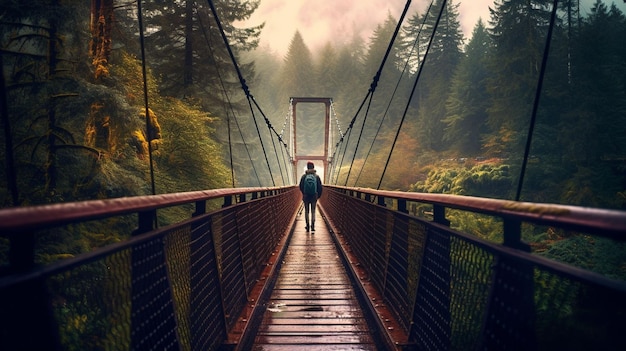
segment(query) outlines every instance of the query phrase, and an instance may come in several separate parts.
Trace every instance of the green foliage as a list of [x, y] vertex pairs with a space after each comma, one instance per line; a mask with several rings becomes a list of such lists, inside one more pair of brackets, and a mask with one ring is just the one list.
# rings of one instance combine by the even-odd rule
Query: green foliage
[[[198, 99], [204, 109], [213, 109], [220, 108], [228, 102], [224, 95], [214, 93], [222, 90], [222, 84], [232, 85], [238, 81], [234, 70], [230, 69], [231, 61], [228, 52], [223, 44], [220, 33], [207, 2], [187, 1], [176, 1], [165, 5], [160, 1], [146, 2], [146, 47], [152, 69], [161, 80], [159, 86], [164, 95], [180, 98]], [[246, 28], [235, 27], [232, 22], [248, 19], [260, 4], [260, 0], [247, 0], [243, 1], [234, 1], [216, 2], [215, 7], [220, 19], [220, 23], [229, 37], [229, 43], [235, 53], [253, 49], [257, 46], [262, 25]], [[242, 65], [246, 77], [251, 77], [254, 73], [250, 66]]]
[[446, 101], [451, 92], [451, 86], [453, 75], [462, 57], [461, 51], [463, 42], [463, 36], [460, 29], [458, 5], [451, 2], [447, 2], [437, 29], [434, 33], [437, 16], [442, 5], [440, 0], [433, 5], [433, 15], [429, 15], [424, 22], [425, 26], [421, 34], [424, 38], [419, 39], [423, 46], [429, 43], [431, 35], [433, 36], [431, 45], [426, 58], [418, 86], [419, 94], [413, 99], [412, 104], [418, 111], [417, 122], [419, 126], [418, 134], [423, 145], [432, 150], [443, 151], [448, 147], [443, 143], [446, 114]]
[[508, 198], [513, 182], [513, 176], [510, 172], [510, 166], [498, 163], [485, 163], [468, 166], [447, 167], [448, 165], [444, 164], [429, 171], [428, 176], [424, 181], [419, 181], [411, 186], [410, 190], [418, 192], [442, 193], [497, 198]]
[[166, 98], [153, 108], [161, 110], [161, 123], [164, 135], [163, 140], [154, 159], [158, 172], [160, 184], [169, 192], [188, 191], [196, 189], [207, 189], [228, 187], [229, 172], [223, 161], [221, 146], [212, 138], [214, 118], [197, 108], [187, 105], [176, 99]]
[[599, 273], [614, 279], [622, 280], [626, 280], [626, 267], [623, 262], [626, 262], [626, 245], [622, 242], [616, 242], [610, 239], [593, 237], [584, 235], [574, 235], [564, 240], [560, 240], [552, 244], [543, 254], [547, 257], [578, 267]]
[[488, 72], [485, 66], [485, 61], [489, 46], [489, 38], [481, 20], [474, 29], [471, 40], [466, 48], [465, 57], [461, 59], [453, 77], [450, 93], [446, 102], [447, 114], [443, 121], [445, 125], [444, 141], [448, 143], [450, 150], [470, 156], [481, 155], [482, 138], [488, 131], [486, 124], [486, 111], [488, 107], [488, 95], [486, 89], [486, 80]]

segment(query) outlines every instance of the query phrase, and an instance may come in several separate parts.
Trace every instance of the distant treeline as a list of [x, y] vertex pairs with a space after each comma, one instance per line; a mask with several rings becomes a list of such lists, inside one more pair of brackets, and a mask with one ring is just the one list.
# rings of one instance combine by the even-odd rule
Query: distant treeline
[[[0, 172], [2, 206], [6, 206], [146, 194], [172, 192], [228, 186], [283, 185], [295, 180], [283, 143], [275, 141], [277, 132], [289, 144], [289, 96], [333, 97], [336, 116], [346, 136], [342, 142], [334, 135], [328, 183], [422, 191], [449, 191], [451, 183], [434, 186], [432, 175], [455, 168], [470, 169], [478, 162], [495, 161], [493, 168], [505, 167], [509, 185], [481, 183], [482, 194], [466, 188], [462, 193], [511, 199], [519, 177], [550, 21], [551, 5], [544, 1], [496, 0], [490, 18], [477, 23], [470, 39], [464, 38], [459, 25], [458, 1], [435, 2], [428, 13], [412, 13], [406, 18], [378, 82], [372, 83], [398, 22], [391, 15], [378, 26], [367, 43], [359, 38], [339, 38], [313, 54], [296, 31], [284, 58], [256, 46], [263, 27], [239, 28], [233, 24], [253, 14], [259, 1], [217, 2], [217, 12], [250, 91], [264, 111], [251, 110], [211, 12], [205, 3], [145, 1], [143, 13], [149, 110], [146, 114], [136, 3], [118, 0], [49, 2], [27, 4], [3, 1], [1, 42], [7, 112], [3, 112], [0, 155], [5, 165]], [[575, 0], [559, 4], [521, 199], [623, 209], [625, 199], [626, 119], [626, 57], [626, 18], [620, 10], [599, 0], [588, 13], [581, 13]], [[298, 128], [299, 150], [319, 143], [323, 113], [304, 110]], [[371, 101], [358, 111], [369, 89], [374, 88]], [[472, 160], [462, 164], [448, 159]]]
[[[276, 124], [282, 123], [290, 96], [332, 96], [344, 133], [351, 121], [355, 122], [347, 145], [341, 146], [334, 163], [337, 184], [376, 187], [403, 114], [408, 110], [389, 166], [382, 180], [382, 188], [428, 191], [454, 188], [453, 183], [432, 187], [421, 186], [433, 169], [472, 168], [475, 162], [463, 165], [444, 161], [448, 159], [494, 160], [507, 166], [508, 187], [502, 188], [501, 177], [491, 190], [486, 183], [482, 194], [467, 188], [461, 192], [481, 196], [514, 197], [529, 129], [551, 16], [551, 2], [509, 0], [494, 2], [490, 19], [477, 23], [469, 40], [464, 38], [459, 25], [458, 1], [450, 1], [441, 12], [441, 1], [436, 1], [429, 13], [414, 13], [408, 16], [376, 86], [371, 105], [355, 115], [370, 86], [398, 22], [391, 16], [379, 25], [367, 44], [357, 37], [345, 44], [346, 37], [328, 44], [319, 52], [311, 52], [297, 31], [284, 58], [260, 49], [246, 57], [254, 60], [257, 76], [251, 86], [258, 99], [268, 103]], [[522, 196], [523, 200], [616, 208], [623, 208], [626, 203], [626, 67], [626, 45], [626, 17], [616, 6], [597, 1], [588, 13], [581, 13], [576, 1], [564, 1], [558, 7], [538, 108]], [[298, 121], [305, 135], [319, 131], [320, 119]], [[417, 75], [419, 79], [410, 103], [408, 99]], [[438, 19], [439, 23], [432, 40], [433, 30]], [[352, 161], [357, 142], [359, 147]]]

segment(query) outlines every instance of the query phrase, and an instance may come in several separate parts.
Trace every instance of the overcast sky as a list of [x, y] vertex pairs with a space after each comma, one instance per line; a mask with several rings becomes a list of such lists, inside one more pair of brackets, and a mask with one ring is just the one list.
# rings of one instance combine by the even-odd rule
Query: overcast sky
[[[262, 32], [260, 45], [271, 49], [281, 56], [285, 55], [289, 44], [296, 30], [300, 31], [306, 44], [312, 51], [316, 51], [328, 42], [332, 44], [339, 45], [350, 41], [354, 35], [359, 35], [366, 40], [370, 38], [376, 26], [383, 23], [389, 13], [398, 20], [402, 12], [407, 0], [261, 0], [260, 6], [249, 20], [237, 26], [257, 25], [265, 21], [265, 26]], [[493, 4], [494, 0], [452, 0], [456, 3], [460, 3], [459, 9], [461, 28], [466, 38], [470, 36], [479, 17], [486, 23], [490, 20], [488, 7]], [[431, 0], [413, 0], [408, 14], [407, 19], [418, 9], [419, 13], [424, 13]], [[581, 14], [588, 13], [589, 5], [596, 0], [581, 0]], [[616, 5], [623, 11], [626, 7], [623, 0], [615, 0]], [[610, 5], [614, 1], [606, 0], [604, 2]]]

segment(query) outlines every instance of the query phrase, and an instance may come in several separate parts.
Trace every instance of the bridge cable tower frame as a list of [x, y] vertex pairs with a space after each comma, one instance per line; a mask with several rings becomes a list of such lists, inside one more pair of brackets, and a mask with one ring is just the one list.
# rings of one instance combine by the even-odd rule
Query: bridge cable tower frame
[[[325, 172], [328, 173], [329, 169], [329, 165], [332, 161], [329, 150], [332, 145], [331, 139], [333, 126], [331, 122], [331, 112], [333, 101], [331, 97], [290, 97], [291, 117], [291, 136], [292, 148], [291, 146], [294, 177], [294, 179], [297, 183], [299, 179], [298, 174], [299, 172], [297, 166], [299, 161], [322, 161], [322, 165]], [[297, 103], [323, 103], [325, 106], [324, 129], [324, 139], [323, 154], [308, 154], [302, 155], [298, 154], [297, 141]]]

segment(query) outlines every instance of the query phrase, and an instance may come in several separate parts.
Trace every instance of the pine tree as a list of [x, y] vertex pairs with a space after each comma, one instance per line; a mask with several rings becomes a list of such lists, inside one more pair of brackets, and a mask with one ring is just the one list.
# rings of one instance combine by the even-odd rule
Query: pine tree
[[[85, 56], [80, 54], [80, 41], [85, 38], [73, 31], [77, 26], [87, 23], [89, 9], [81, 2], [63, 5], [57, 0], [26, 4], [6, 3], [2, 13], [3, 53], [3, 64], [6, 74], [9, 121], [15, 148], [7, 151], [15, 154], [15, 168], [9, 172], [16, 172], [20, 188], [28, 190], [31, 203], [62, 201], [68, 180], [61, 176], [61, 168], [69, 166], [65, 160], [71, 159], [78, 164], [85, 159], [92, 162], [99, 152], [80, 143], [73, 127], [79, 122], [76, 117], [81, 111], [74, 110], [71, 104], [78, 94], [75, 89], [82, 82], [76, 73], [84, 71], [84, 66], [79, 62]], [[84, 171], [90, 171], [90, 167], [85, 167]]]
[[[427, 17], [422, 35], [434, 35], [430, 49], [423, 68], [418, 87], [417, 98], [414, 98], [413, 105], [418, 111], [418, 122], [420, 126], [420, 137], [424, 146], [430, 149], [440, 151], [444, 149], [443, 138], [445, 125], [443, 121], [446, 117], [446, 109], [445, 104], [450, 91], [452, 76], [461, 58], [461, 50], [463, 43], [463, 37], [458, 19], [458, 4], [447, 2], [437, 28], [434, 27], [443, 2], [436, 2], [430, 14], [425, 14]], [[430, 38], [419, 41], [427, 44]]]
[[337, 93], [333, 96], [338, 117], [344, 132], [362, 100], [367, 91], [365, 86], [361, 83], [363, 75], [363, 61], [365, 46], [363, 40], [359, 37], [354, 37], [352, 41], [347, 45], [340, 48], [336, 62], [336, 81], [341, 83], [337, 87]]
[[[308, 97], [313, 96], [316, 90], [316, 86], [315, 69], [311, 52], [304, 42], [300, 32], [296, 31], [289, 45], [287, 53], [285, 56], [283, 69], [281, 73], [281, 78], [282, 84], [280, 92], [286, 102], [291, 97]], [[324, 109], [317, 104], [301, 103], [296, 106], [296, 137], [297, 143], [296, 148], [298, 155], [315, 154], [321, 154], [320, 138], [323, 141], [323, 123]]]
[[522, 144], [526, 136], [534, 96], [545, 43], [546, 34], [549, 21], [549, 4], [543, 1], [533, 0], [498, 0], [495, 4], [495, 9], [490, 9], [491, 16], [489, 32], [493, 43], [492, 55], [489, 59], [488, 66], [491, 73], [486, 86], [492, 98], [492, 104], [488, 111], [488, 124], [491, 131], [484, 142], [491, 155], [520, 156], [522, 152]]
[[338, 54], [334, 47], [328, 42], [322, 49], [314, 69], [316, 81], [315, 87], [316, 91], [315, 95], [323, 97], [334, 97], [339, 87], [337, 64]]
[[[575, 100], [579, 118], [576, 125], [579, 133], [584, 138], [581, 142], [583, 149], [571, 151], [575, 151], [568, 155], [588, 163], [596, 162], [601, 159], [612, 158], [626, 154], [626, 137], [624, 133], [626, 129], [626, 70], [623, 63], [626, 59], [626, 50], [622, 44], [626, 31], [626, 16], [613, 5], [609, 9], [601, 1], [597, 0], [590, 13], [583, 23], [577, 47], [579, 51], [575, 57], [579, 58], [574, 62], [573, 76]], [[588, 133], [592, 129], [597, 133]]]
[[420, 15], [416, 10], [410, 17], [402, 28], [400, 43], [400, 51], [399, 55], [403, 62], [408, 62], [409, 69], [411, 73], [415, 73], [418, 68], [423, 57], [423, 52], [421, 51], [423, 47], [421, 41], [423, 37], [422, 32], [424, 25], [424, 16]]
[[[398, 21], [389, 14], [384, 22], [378, 25], [370, 39], [370, 43], [364, 61], [362, 80], [359, 86], [374, 88], [372, 95], [372, 101], [369, 111], [363, 110], [357, 121], [358, 125], [353, 133], [361, 130], [362, 123], [366, 112], [369, 112], [364, 127], [363, 138], [370, 142], [375, 142], [374, 138], [379, 125], [384, 122], [382, 133], [394, 132], [400, 119], [405, 101], [391, 105], [389, 111], [385, 111], [390, 99], [399, 99], [396, 91], [396, 96], [392, 95], [401, 77], [401, 69], [403, 62], [400, 61], [400, 45], [397, 38], [388, 55], [379, 77], [375, 76], [386, 54]], [[361, 101], [367, 92], [362, 91]], [[364, 148], [360, 144], [359, 151]], [[379, 79], [374, 82], [374, 78]]]
[[310, 50], [305, 44], [300, 32], [296, 31], [289, 45], [287, 53], [284, 59], [284, 65], [281, 73], [283, 85], [282, 95], [287, 97], [302, 96], [309, 96], [313, 94], [315, 90], [314, 67], [312, 55]]
[[481, 137], [486, 131], [486, 121], [489, 98], [486, 89], [486, 81], [488, 74], [485, 64], [490, 47], [490, 40], [483, 23], [480, 19], [472, 32], [472, 38], [468, 44], [463, 58], [460, 62], [452, 80], [450, 95], [446, 102], [446, 117], [443, 121], [446, 125], [444, 140], [448, 144], [448, 148], [460, 155], [465, 152], [466, 156], [477, 155], [481, 154]]
[[[146, 44], [150, 65], [161, 78], [160, 89], [163, 94], [180, 98], [191, 98], [202, 102], [205, 108], [219, 106], [223, 106], [222, 94], [215, 94], [215, 91], [221, 91], [223, 82], [228, 89], [238, 89], [240, 86], [217, 24], [208, 5], [192, 1], [184, 1], [166, 2], [155, 0], [146, 4], [145, 18], [146, 26]], [[234, 21], [247, 19], [258, 8], [259, 0], [239, 0], [216, 3], [216, 10], [231, 47], [235, 53], [252, 49], [257, 46], [262, 25], [254, 27], [240, 29], [233, 26]], [[246, 76], [253, 76], [252, 66], [242, 66]]]

